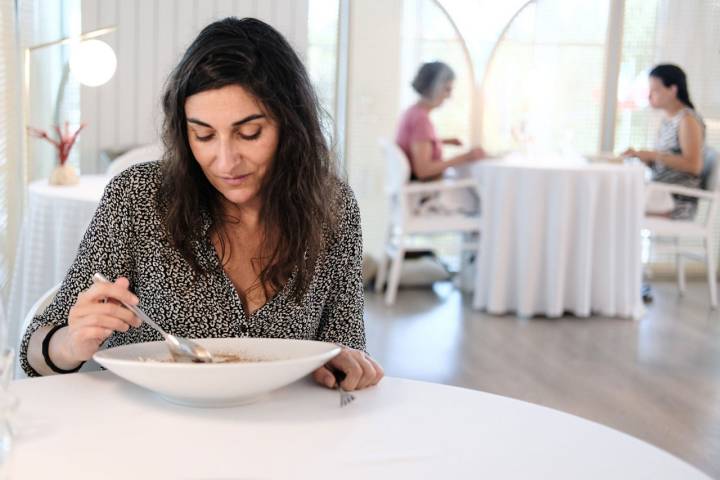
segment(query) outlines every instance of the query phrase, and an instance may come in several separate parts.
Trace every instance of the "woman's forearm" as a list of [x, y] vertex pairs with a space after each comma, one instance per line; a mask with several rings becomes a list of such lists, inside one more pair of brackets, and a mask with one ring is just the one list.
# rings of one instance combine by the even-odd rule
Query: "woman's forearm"
[[470, 154], [466, 153], [451, 158], [447, 160], [433, 160], [426, 162], [422, 165], [418, 165], [415, 172], [417, 177], [422, 180], [428, 180], [439, 176], [448, 168], [466, 163], [471, 160]]
[[464, 164], [472, 160], [472, 155], [468, 152], [451, 158], [443, 162], [446, 168], [451, 166], [455, 166], [459, 165]]
[[[31, 367], [39, 374], [43, 376], [57, 374], [47, 364], [42, 352], [42, 345], [46, 336], [53, 327], [53, 325], [46, 325], [35, 331], [30, 338], [27, 353], [27, 360]], [[67, 332], [67, 327], [57, 330], [51, 339], [48, 353], [54, 364], [58, 367], [65, 370], [70, 370], [78, 366], [79, 362], [74, 361], [65, 354], [65, 349], [61, 347], [64, 345]]]
[[655, 161], [664, 165], [671, 169], [695, 175], [699, 175], [702, 170], [702, 160], [698, 161], [682, 155], [673, 154], [665, 152], [653, 152], [655, 153], [654, 157]]

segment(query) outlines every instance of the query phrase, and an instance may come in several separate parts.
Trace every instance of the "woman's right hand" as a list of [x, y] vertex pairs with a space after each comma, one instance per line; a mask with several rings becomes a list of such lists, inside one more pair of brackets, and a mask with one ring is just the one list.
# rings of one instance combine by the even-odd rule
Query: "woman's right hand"
[[90, 359], [104, 341], [115, 331], [125, 332], [131, 327], [140, 327], [141, 321], [132, 312], [121, 305], [118, 301], [123, 301], [130, 304], [137, 305], [140, 301], [129, 289], [129, 281], [123, 277], [119, 277], [116, 281], [111, 283], [95, 284], [79, 294], [76, 303], [70, 310], [68, 318], [68, 328], [60, 330], [56, 336], [62, 332], [62, 343], [57, 347], [61, 349], [65, 361], [79, 363]]

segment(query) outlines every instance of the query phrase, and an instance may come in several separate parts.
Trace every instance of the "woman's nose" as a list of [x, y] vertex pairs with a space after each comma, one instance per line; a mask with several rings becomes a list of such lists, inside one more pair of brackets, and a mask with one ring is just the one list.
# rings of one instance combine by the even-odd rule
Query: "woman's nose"
[[219, 150], [217, 153], [217, 161], [222, 164], [230, 164], [234, 163], [235, 155], [235, 149], [233, 143], [230, 139], [221, 139], [218, 146]]

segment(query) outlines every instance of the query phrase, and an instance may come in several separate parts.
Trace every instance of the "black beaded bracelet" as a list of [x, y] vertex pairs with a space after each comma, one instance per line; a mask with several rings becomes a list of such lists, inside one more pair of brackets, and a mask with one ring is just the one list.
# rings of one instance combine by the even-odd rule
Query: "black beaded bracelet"
[[80, 370], [84, 362], [83, 362], [74, 369], [66, 370], [60, 368], [53, 363], [50, 357], [49, 352], [49, 347], [52, 336], [60, 329], [66, 325], [55, 325], [46, 335], [42, 343], [42, 354], [45, 362], [50, 369], [55, 372], [61, 374], [74, 373]]

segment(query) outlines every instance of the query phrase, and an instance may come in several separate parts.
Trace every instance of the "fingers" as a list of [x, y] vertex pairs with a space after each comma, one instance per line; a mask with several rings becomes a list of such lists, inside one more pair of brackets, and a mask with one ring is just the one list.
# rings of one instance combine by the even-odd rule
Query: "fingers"
[[129, 281], [124, 278], [118, 278], [116, 282], [95, 284], [79, 295], [68, 316], [68, 337], [70, 350], [81, 353], [83, 357], [92, 354], [93, 346], [97, 347], [114, 332], [127, 332], [130, 327], [139, 327], [142, 323], [132, 312], [117, 302], [121, 300], [128, 303], [136, 304], [139, 300], [129, 289]]
[[[97, 319], [101, 317], [111, 317], [116, 319], [126, 326], [132, 326], [136, 327], [140, 326], [141, 322], [131, 311], [121, 305], [114, 303], [86, 303], [81, 305], [77, 305], [74, 309], [73, 316], [77, 318], [84, 317], [92, 323], [97, 323]], [[91, 320], [95, 317], [95, 321]], [[121, 331], [126, 331], [126, 328]]]
[[313, 377], [315, 381], [319, 384], [327, 387], [328, 388], [335, 388], [335, 378], [333, 374], [327, 367], [323, 366], [313, 372]]
[[98, 345], [111, 336], [114, 330], [106, 328], [89, 326], [83, 329], [77, 333], [77, 340], [82, 342], [86, 341], [90, 341], [94, 340], [97, 341]]
[[379, 363], [375, 362], [369, 355], [367, 358], [373, 365], [375, 372], [375, 378], [366, 386], [372, 386], [377, 385], [381, 381], [384, 376], [384, 370]]
[[[367, 388], [376, 384], [381, 380], [384, 375], [383, 368], [362, 351], [347, 348], [343, 348], [343, 351], [329, 362], [329, 367], [342, 371], [346, 375], [345, 379], [341, 382], [341, 386], [348, 391]], [[315, 379], [320, 383], [327, 386], [334, 385], [334, 376], [331, 383], [323, 370], [319, 368], [314, 375]], [[328, 374], [332, 375], [329, 369], [325, 368]]]
[[129, 289], [129, 282], [125, 277], [120, 277], [113, 283], [96, 283], [82, 293], [78, 297], [78, 303], [85, 302], [97, 303], [109, 298], [130, 304], [137, 305], [139, 300]]
[[89, 321], [81, 326], [81, 328], [86, 328], [90, 327], [107, 329], [113, 331], [125, 332], [129, 330], [130, 326], [129, 324], [113, 316], [100, 314], [87, 317]]
[[362, 377], [363, 369], [358, 361], [351, 352], [354, 352], [351, 349], [343, 348], [340, 354], [332, 359], [329, 363], [331, 367], [341, 371], [346, 375], [345, 379], [341, 382], [341, 386], [346, 390], [355, 390]]

